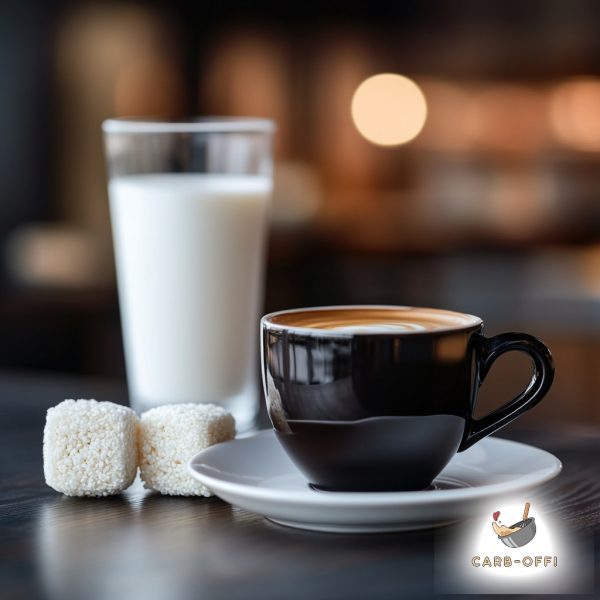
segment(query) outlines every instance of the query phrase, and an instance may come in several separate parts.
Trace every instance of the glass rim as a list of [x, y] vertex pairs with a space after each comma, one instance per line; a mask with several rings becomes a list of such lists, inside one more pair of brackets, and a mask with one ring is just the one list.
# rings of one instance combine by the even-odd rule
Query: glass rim
[[273, 133], [277, 129], [274, 121], [266, 118], [244, 117], [192, 117], [187, 119], [177, 120], [127, 117], [125, 118], [110, 118], [102, 121], [102, 129], [104, 133]]

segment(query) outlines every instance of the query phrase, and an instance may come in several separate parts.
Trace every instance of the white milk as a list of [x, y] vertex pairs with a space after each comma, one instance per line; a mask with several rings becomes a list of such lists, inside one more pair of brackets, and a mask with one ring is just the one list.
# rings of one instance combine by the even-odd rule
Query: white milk
[[166, 403], [189, 402], [212, 402], [220, 404], [233, 412], [240, 430], [248, 427], [256, 414], [255, 374], [259, 309], [262, 298], [262, 267], [271, 181], [268, 177], [200, 174], [151, 174], [113, 178], [108, 184], [129, 386], [134, 407], [139, 410]]

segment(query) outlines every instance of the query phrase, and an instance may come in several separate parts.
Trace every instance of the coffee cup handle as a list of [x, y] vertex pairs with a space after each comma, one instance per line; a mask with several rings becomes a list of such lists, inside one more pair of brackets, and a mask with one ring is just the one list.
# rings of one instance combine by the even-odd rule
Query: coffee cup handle
[[473, 418], [472, 413], [468, 417], [464, 435], [458, 450], [460, 452], [468, 448], [478, 441], [505, 426], [526, 411], [538, 404], [547, 393], [552, 383], [554, 376], [554, 366], [550, 350], [538, 339], [530, 335], [522, 333], [505, 333], [489, 338], [476, 333], [473, 339], [476, 356], [476, 383], [471, 404], [471, 411], [473, 411], [478, 390], [496, 359], [506, 352], [517, 351], [527, 354], [532, 360], [534, 368], [532, 378], [526, 389], [510, 402], [500, 407], [489, 414], [479, 419]]

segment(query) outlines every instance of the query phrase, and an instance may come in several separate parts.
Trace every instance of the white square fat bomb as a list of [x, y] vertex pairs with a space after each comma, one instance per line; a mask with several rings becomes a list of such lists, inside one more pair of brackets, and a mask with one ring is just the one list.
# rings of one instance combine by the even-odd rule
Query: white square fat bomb
[[165, 405], [151, 409], [141, 415], [138, 438], [140, 473], [146, 487], [167, 495], [196, 496], [213, 496], [212, 492], [191, 476], [187, 470], [186, 463], [199, 451], [211, 445], [233, 439], [235, 435], [235, 421], [231, 414], [221, 407], [211, 404], [201, 404], [188, 403]]
[[43, 454], [45, 482], [52, 488], [69, 496], [105, 496], [119, 493], [131, 485], [137, 472], [137, 442], [136, 438], [137, 420], [135, 413], [129, 408], [109, 402], [100, 402], [82, 399], [76, 400], [69, 399], [48, 410], [44, 432]]

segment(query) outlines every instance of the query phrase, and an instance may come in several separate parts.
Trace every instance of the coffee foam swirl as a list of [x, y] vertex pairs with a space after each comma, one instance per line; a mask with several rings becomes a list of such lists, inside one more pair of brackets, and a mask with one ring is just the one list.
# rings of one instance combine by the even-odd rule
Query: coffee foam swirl
[[466, 314], [436, 309], [430, 309], [403, 307], [335, 307], [303, 310], [277, 313], [266, 318], [267, 322], [284, 327], [325, 330], [337, 333], [359, 334], [364, 333], [413, 333], [457, 329], [474, 326], [481, 323], [480, 319]]
[[352, 333], [361, 333], [382, 332], [397, 333], [417, 331], [424, 331], [428, 330], [427, 326], [421, 324], [408, 322], [404, 323], [382, 323], [370, 322], [367, 324], [362, 323], [325, 327], [327, 329], [343, 332]]

